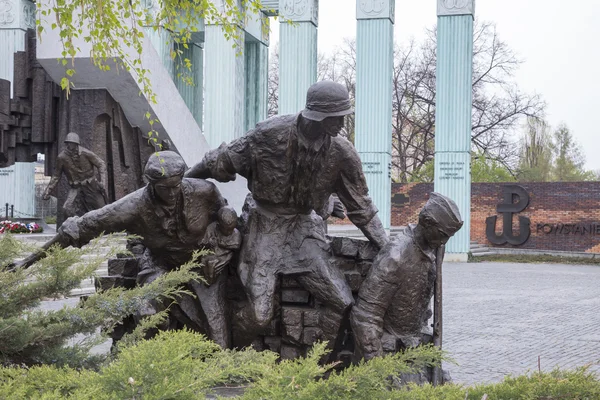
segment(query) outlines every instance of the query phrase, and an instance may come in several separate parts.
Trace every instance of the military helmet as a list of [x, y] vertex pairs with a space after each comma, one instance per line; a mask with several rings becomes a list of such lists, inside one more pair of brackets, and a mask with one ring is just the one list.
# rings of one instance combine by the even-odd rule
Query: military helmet
[[182, 177], [187, 168], [186, 163], [180, 155], [173, 151], [160, 151], [152, 154], [149, 158], [144, 170], [144, 175], [151, 181], [166, 179], [178, 176]]
[[321, 81], [311, 85], [307, 92], [306, 106], [302, 113], [302, 117], [315, 121], [321, 121], [328, 117], [337, 117], [352, 114], [354, 111], [351, 105], [348, 91], [344, 85], [330, 81]]
[[80, 144], [80, 140], [79, 135], [73, 132], [69, 132], [71, 133], [68, 133], [64, 141], [66, 143], [74, 143], [78, 145]]
[[462, 227], [463, 221], [456, 203], [452, 199], [435, 192], [429, 194], [429, 199], [419, 214], [419, 219], [426, 218], [435, 223], [439, 229], [446, 233], [448, 236], [452, 236], [456, 232]]

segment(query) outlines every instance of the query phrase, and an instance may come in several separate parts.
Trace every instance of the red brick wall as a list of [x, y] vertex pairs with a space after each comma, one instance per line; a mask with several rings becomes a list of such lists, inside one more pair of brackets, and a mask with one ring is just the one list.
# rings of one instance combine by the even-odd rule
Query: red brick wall
[[[517, 247], [529, 249], [600, 253], [600, 182], [552, 182], [550, 183], [519, 183], [528, 193], [530, 197], [529, 205], [523, 212], [513, 215], [513, 229], [516, 235], [519, 228], [518, 216], [530, 217], [531, 223], [531, 235], [526, 243]], [[473, 183], [472, 188], [471, 225], [471, 239], [480, 243], [496, 247], [516, 247], [510, 245], [494, 246], [486, 239], [486, 217], [497, 215], [496, 229], [499, 234], [502, 229], [502, 215], [496, 212], [496, 205], [502, 202], [502, 188], [507, 183]], [[433, 184], [392, 184], [392, 226], [399, 226], [417, 222], [419, 211], [425, 203], [428, 195], [433, 189]]]

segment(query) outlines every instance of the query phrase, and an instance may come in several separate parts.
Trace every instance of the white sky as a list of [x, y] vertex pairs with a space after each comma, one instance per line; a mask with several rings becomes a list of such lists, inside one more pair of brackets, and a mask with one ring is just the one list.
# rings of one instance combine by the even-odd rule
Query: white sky
[[[553, 127], [562, 122], [567, 124], [585, 152], [588, 169], [600, 170], [600, 123], [594, 120], [596, 112], [600, 113], [600, 0], [476, 0], [476, 17], [482, 21], [496, 22], [499, 37], [524, 61], [516, 76], [518, 84], [522, 91], [540, 93], [547, 103], [547, 119]], [[356, 0], [319, 0], [319, 27], [318, 40], [319, 52], [332, 52], [347, 37], [356, 37]], [[424, 31], [436, 23], [436, 0], [396, 0], [395, 40], [400, 43], [413, 37], [419, 42], [424, 36]], [[278, 42], [278, 23], [273, 23], [272, 43]]]

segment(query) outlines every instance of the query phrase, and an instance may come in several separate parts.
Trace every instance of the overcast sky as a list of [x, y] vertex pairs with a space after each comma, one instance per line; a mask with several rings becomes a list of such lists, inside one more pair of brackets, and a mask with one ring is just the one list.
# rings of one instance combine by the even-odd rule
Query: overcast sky
[[[555, 126], [562, 122], [567, 124], [586, 154], [587, 168], [600, 171], [600, 125], [595, 119], [600, 109], [600, 0], [476, 0], [476, 16], [479, 20], [495, 22], [500, 38], [508, 44], [524, 62], [517, 74], [517, 82], [522, 90], [541, 94], [547, 103], [547, 118], [551, 125]], [[356, 37], [356, 0], [319, 0], [319, 27], [318, 40], [319, 52], [329, 52], [340, 46], [344, 38]], [[424, 37], [424, 31], [436, 23], [436, 0], [396, 0], [395, 40], [400, 43], [413, 37], [418, 41]], [[278, 42], [278, 27], [273, 26], [272, 43]]]

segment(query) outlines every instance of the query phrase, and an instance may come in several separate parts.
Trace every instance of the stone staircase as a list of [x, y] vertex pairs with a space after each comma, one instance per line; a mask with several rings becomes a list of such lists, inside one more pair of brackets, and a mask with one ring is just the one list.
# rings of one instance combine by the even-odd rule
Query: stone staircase
[[[25, 243], [36, 247], [40, 247], [45, 243], [54, 237], [54, 233], [44, 233], [40, 234], [23, 234], [13, 236], [17, 239]], [[95, 293], [94, 277], [82, 281], [79, 287], [70, 292], [70, 296], [78, 296], [87, 295]], [[93, 259], [99, 256], [106, 256], [110, 250], [110, 247], [106, 246], [100, 246], [93, 253], [81, 256], [83, 261]], [[108, 257], [106, 257], [100, 265], [95, 274], [99, 277], [108, 276]], [[115, 244], [118, 251], [126, 251], [126, 240], [124, 234], [119, 234]], [[19, 261], [22, 259], [18, 259], [15, 261]]]
[[477, 257], [491, 255], [495, 254], [497, 253], [492, 250], [488, 247], [488, 246], [480, 244], [476, 241], [471, 241], [470, 244], [470, 251], [472, 255], [472, 256]]
[[[328, 225], [327, 232], [328, 236], [341, 236], [355, 238], [361, 238], [366, 239], [363, 233], [357, 228], [353, 225]], [[405, 226], [393, 226], [390, 230], [390, 236], [395, 236], [400, 232], [404, 230]]]

